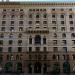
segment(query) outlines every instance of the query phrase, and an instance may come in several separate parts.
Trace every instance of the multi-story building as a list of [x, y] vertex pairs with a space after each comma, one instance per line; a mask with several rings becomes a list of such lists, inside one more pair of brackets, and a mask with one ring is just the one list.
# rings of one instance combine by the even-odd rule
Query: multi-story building
[[62, 3], [54, 2], [56, 3], [42, 2], [24, 2], [26, 3], [20, 2], [0, 2], [0, 71], [5, 72], [16, 72], [35, 73], [42, 73], [59, 72], [63, 73], [70, 72], [75, 72], [75, 3], [65, 2], [67, 3]]

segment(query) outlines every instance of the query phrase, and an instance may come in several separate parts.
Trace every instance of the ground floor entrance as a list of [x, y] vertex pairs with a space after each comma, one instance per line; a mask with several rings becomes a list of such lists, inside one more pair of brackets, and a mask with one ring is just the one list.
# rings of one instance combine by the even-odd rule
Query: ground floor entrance
[[29, 64], [28, 71], [29, 73], [33, 73], [31, 72], [36, 73], [46, 73], [47, 71], [47, 65], [45, 64], [41, 64], [40, 62], [36, 62], [33, 64]]

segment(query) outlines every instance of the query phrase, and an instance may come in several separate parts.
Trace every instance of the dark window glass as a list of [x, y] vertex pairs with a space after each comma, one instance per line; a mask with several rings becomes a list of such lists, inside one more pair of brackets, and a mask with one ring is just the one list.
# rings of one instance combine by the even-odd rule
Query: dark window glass
[[22, 47], [18, 47], [18, 52], [22, 52]]

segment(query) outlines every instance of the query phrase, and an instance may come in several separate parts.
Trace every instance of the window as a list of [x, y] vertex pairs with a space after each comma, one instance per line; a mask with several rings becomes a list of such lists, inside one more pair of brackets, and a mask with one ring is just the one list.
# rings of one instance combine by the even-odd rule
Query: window
[[13, 38], [13, 34], [11, 32], [9, 35], [9, 38]]
[[36, 24], [39, 25], [40, 23], [40, 21], [36, 21]]
[[35, 49], [38, 53], [40, 51], [40, 47], [35, 47]]
[[61, 24], [64, 24], [64, 21], [61, 21]]
[[0, 52], [3, 52], [3, 47], [0, 47]]
[[44, 13], [43, 18], [47, 18], [47, 14], [45, 14]]
[[19, 24], [23, 25], [23, 21], [19, 21]]
[[70, 24], [73, 24], [73, 21], [69, 21]]
[[20, 9], [20, 11], [23, 11], [23, 9]]
[[66, 56], [64, 54], [63, 57], [64, 61], [66, 58]]
[[21, 15], [20, 14], [20, 18], [23, 18], [25, 16]]
[[29, 52], [32, 52], [32, 47], [29, 47]]
[[66, 38], [66, 34], [64, 33], [62, 33], [62, 38]]
[[44, 60], [48, 59], [47, 58], [47, 55], [44, 55]]
[[72, 18], [73, 17], [71, 13], [69, 16], [69, 18]]
[[40, 15], [38, 14], [37, 13], [36, 18], [40, 18]]
[[6, 15], [3, 15], [3, 19], [6, 18]]
[[47, 50], [47, 48], [45, 47], [43, 47], [43, 51], [46, 52]]
[[6, 10], [7, 9], [3, 9], [4, 13]]
[[10, 27], [10, 31], [14, 31], [14, 27]]
[[15, 9], [10, 10], [13, 11], [15, 11]]
[[74, 31], [74, 27], [70, 27], [70, 31]]
[[47, 21], [43, 21], [43, 24], [47, 24]]
[[52, 18], [55, 18], [57, 16], [54, 14], [52, 14]]
[[46, 38], [44, 36], [43, 40], [43, 44], [46, 44]]
[[52, 27], [53, 30], [56, 31], [56, 27]]
[[54, 54], [52, 57], [53, 61], [54, 60], [56, 59], [56, 55]]
[[13, 44], [13, 40], [9, 40], [9, 45], [12, 45]]
[[41, 44], [41, 36], [40, 35], [36, 35], [34, 39], [35, 40], [35, 44]]
[[19, 27], [19, 31], [23, 31], [23, 27]]
[[63, 49], [66, 53], [67, 51], [67, 47], [63, 47]]
[[1, 31], [5, 31], [5, 27], [1, 27]]
[[55, 33], [54, 32], [53, 37], [57, 38], [57, 33]]
[[4, 38], [4, 34], [2, 32], [0, 35], [0, 38]]
[[22, 52], [22, 47], [18, 47], [18, 52]]
[[71, 36], [72, 37], [74, 38], [75, 37], [75, 33], [72, 33]]
[[58, 51], [58, 48], [57, 47], [53, 47], [53, 51], [56, 52]]
[[72, 41], [75, 46], [75, 40], [72, 40]]
[[14, 21], [11, 21], [11, 25], [14, 25]]
[[57, 40], [53, 40], [53, 45], [57, 45]]
[[29, 55], [29, 59], [32, 59], [32, 57], [33, 56]]
[[11, 18], [15, 18], [15, 15], [11, 15]]
[[60, 14], [60, 18], [64, 18], [64, 17], [63, 13], [61, 16]]
[[32, 21], [29, 21], [29, 24], [32, 24]]
[[56, 21], [52, 21], [52, 24], [56, 24]]
[[12, 52], [12, 47], [8, 47], [8, 52]]
[[6, 21], [2, 21], [2, 25], [5, 25], [6, 23]]
[[21, 32], [18, 36], [18, 38], [21, 38], [22, 36]]
[[73, 56], [73, 60], [75, 60], [75, 55], [73, 53], [72, 58]]
[[30, 36], [29, 40], [29, 44], [32, 44], [32, 38]]
[[54, 7], [52, 10], [53, 11], [55, 11]]
[[32, 14], [29, 14], [29, 18], [32, 18]]
[[18, 45], [22, 45], [22, 40], [18, 40]]
[[0, 40], [0, 45], [3, 45], [3, 40]]
[[66, 45], [67, 44], [66, 40], [62, 40], [62, 43]]
[[16, 60], [19, 60], [19, 55], [16, 55]]
[[1, 53], [0, 56], [0, 65], [3, 59], [3, 55]]
[[65, 27], [61, 27], [61, 31], [65, 31]]

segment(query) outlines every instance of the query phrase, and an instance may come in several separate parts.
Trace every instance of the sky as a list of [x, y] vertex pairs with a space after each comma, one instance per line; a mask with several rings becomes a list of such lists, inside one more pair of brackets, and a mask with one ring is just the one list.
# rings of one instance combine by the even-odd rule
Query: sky
[[[32, 1], [39, 2], [37, 1], [42, 2], [40, 1], [44, 2], [48, 2], [46, 1], [51, 2], [65, 2], [63, 1], [68, 2], [75, 2], [75, 0], [8, 0], [11, 1], [16, 1], [20, 2], [18, 1], [22, 2], [27, 1], [32, 2], [30, 1], [34, 2]], [[7, 0], [3, 0], [5, 1]], [[0, 1], [1, 1], [2, 0], [0, 0]]]

